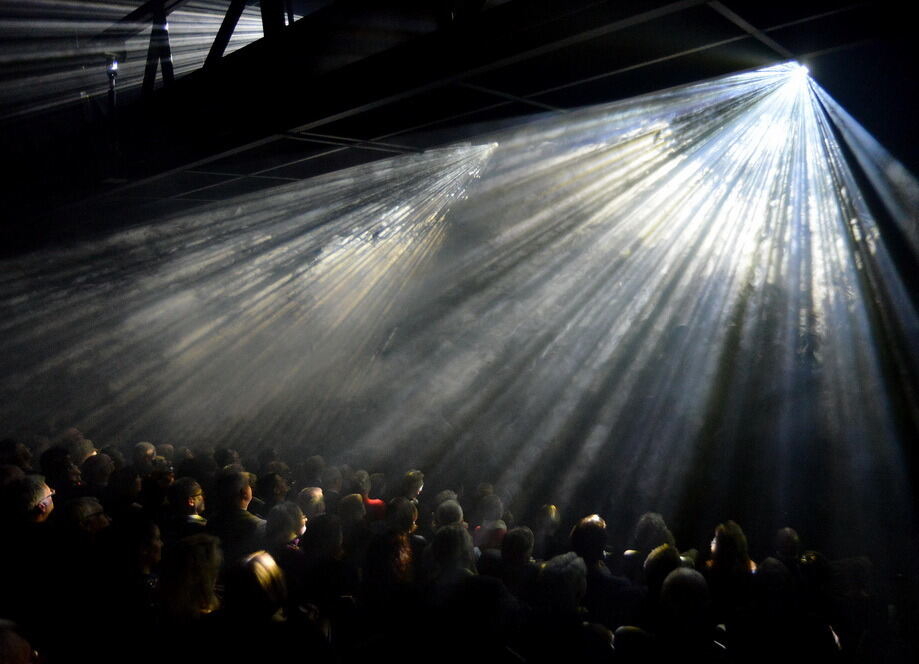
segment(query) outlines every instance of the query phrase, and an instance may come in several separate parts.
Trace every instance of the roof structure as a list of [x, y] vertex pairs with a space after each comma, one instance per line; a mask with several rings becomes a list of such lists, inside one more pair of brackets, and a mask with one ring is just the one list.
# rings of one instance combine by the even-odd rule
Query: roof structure
[[[7, 206], [16, 213], [4, 224], [7, 250], [16, 251], [57, 239], [217, 201], [399, 153], [417, 151], [472, 137], [484, 128], [523, 122], [537, 114], [556, 113], [791, 59], [806, 63], [815, 79], [911, 169], [916, 170], [915, 81], [905, 30], [898, 27], [897, 16], [877, 3], [813, 0], [791, 3], [764, 3], [747, 0], [642, 0], [386, 1], [269, 2], [152, 0], [109, 6], [105, 12], [82, 0], [65, 3], [4, 3], [7, 29], [15, 38], [5, 47], [1, 139], [17, 174], [5, 178]], [[61, 48], [61, 34], [73, 32], [76, 48]]]

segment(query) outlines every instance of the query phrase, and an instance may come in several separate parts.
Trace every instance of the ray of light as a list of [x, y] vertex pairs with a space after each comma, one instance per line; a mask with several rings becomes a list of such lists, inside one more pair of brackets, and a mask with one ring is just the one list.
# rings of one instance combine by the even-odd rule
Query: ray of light
[[[6, 0], [0, 11], [0, 121], [50, 110], [82, 100], [106, 99], [109, 83], [106, 71], [107, 53], [115, 49], [122, 55], [118, 63], [117, 87], [123, 91], [139, 87], [143, 80], [151, 29], [151, 24], [137, 24], [135, 33], [123, 42], [109, 43], [94, 39], [137, 8], [138, 2], [84, 2], [80, 0]], [[168, 26], [175, 76], [181, 76], [202, 66], [226, 12], [227, 4], [214, 0], [192, 0], [169, 15]], [[262, 37], [262, 28], [258, 5], [245, 7], [226, 50], [228, 54]]]
[[681, 518], [688, 528], [735, 516], [752, 519], [767, 535], [786, 518], [839, 539], [895, 523], [910, 513], [903, 450], [915, 434], [916, 313], [890, 252], [835, 138], [825, 93], [794, 63], [734, 75], [538, 121], [483, 138], [483, 147], [461, 147], [375, 163], [120, 233], [108, 241], [9, 261], [0, 280], [0, 328], [5, 350], [0, 373], [0, 419], [7, 428], [81, 426], [95, 437], [305, 447], [364, 465], [397, 469], [415, 464], [445, 482], [474, 478], [494, 480], [515, 506], [547, 502], [614, 513], [625, 524], [646, 508]]

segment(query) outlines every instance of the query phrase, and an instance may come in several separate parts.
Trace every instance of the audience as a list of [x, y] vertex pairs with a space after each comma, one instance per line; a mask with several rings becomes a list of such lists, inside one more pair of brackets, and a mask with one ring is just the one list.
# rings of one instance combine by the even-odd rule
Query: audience
[[[697, 562], [694, 550], [682, 556], [673, 533], [660, 513], [643, 513], [625, 547], [616, 547], [604, 518], [595, 514], [578, 519], [566, 538], [559, 509], [550, 503], [533, 510], [532, 527], [514, 526], [495, 485], [480, 483], [466, 505], [461, 493], [448, 489], [423, 499], [424, 474], [416, 468], [405, 473], [388, 504], [381, 499], [385, 476], [332, 463], [299, 449], [289, 458], [268, 447], [242, 462], [236, 450], [180, 447], [144, 442], [128, 447], [130, 465], [117, 445], [97, 449], [76, 428], [34, 448], [8, 438], [0, 442], [0, 662], [138, 661], [352, 661], [406, 656], [407, 648], [442, 661], [527, 662], [654, 662], [895, 661], [896, 650], [885, 607], [876, 602], [867, 557], [840, 565], [803, 548], [797, 531], [782, 527], [759, 566], [751, 560], [745, 532], [732, 520], [717, 525], [708, 560]], [[245, 466], [259, 470], [259, 508], [254, 501], [255, 477]], [[45, 474], [34, 472], [33, 457]]]

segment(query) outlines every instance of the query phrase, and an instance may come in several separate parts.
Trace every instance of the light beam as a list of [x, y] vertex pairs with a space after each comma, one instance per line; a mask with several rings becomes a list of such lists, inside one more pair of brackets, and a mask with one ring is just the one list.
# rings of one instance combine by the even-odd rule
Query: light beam
[[95, 439], [208, 441], [240, 446], [299, 445], [373, 468], [419, 467], [447, 484], [472, 479], [493, 480], [518, 507], [554, 502], [577, 513], [605, 512], [614, 531], [652, 508], [703, 532], [723, 518], [736, 517], [762, 536], [789, 520], [839, 550], [841, 540], [881, 531], [892, 539], [910, 514], [903, 448], [916, 433], [916, 311], [825, 113], [826, 95], [795, 63], [748, 72], [538, 121], [482, 138], [483, 145], [394, 158], [117, 234], [108, 241], [7, 262], [0, 285], [0, 333], [5, 343], [0, 375], [0, 420], [5, 428], [79, 426]]

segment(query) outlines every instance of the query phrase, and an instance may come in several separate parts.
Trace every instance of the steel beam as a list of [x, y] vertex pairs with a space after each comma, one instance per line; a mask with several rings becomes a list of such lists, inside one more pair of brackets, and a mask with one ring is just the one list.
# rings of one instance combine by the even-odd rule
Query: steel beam
[[221, 60], [232, 35], [246, 5], [246, 0], [231, 0], [230, 4], [203, 66], [206, 68], [212, 67]]

